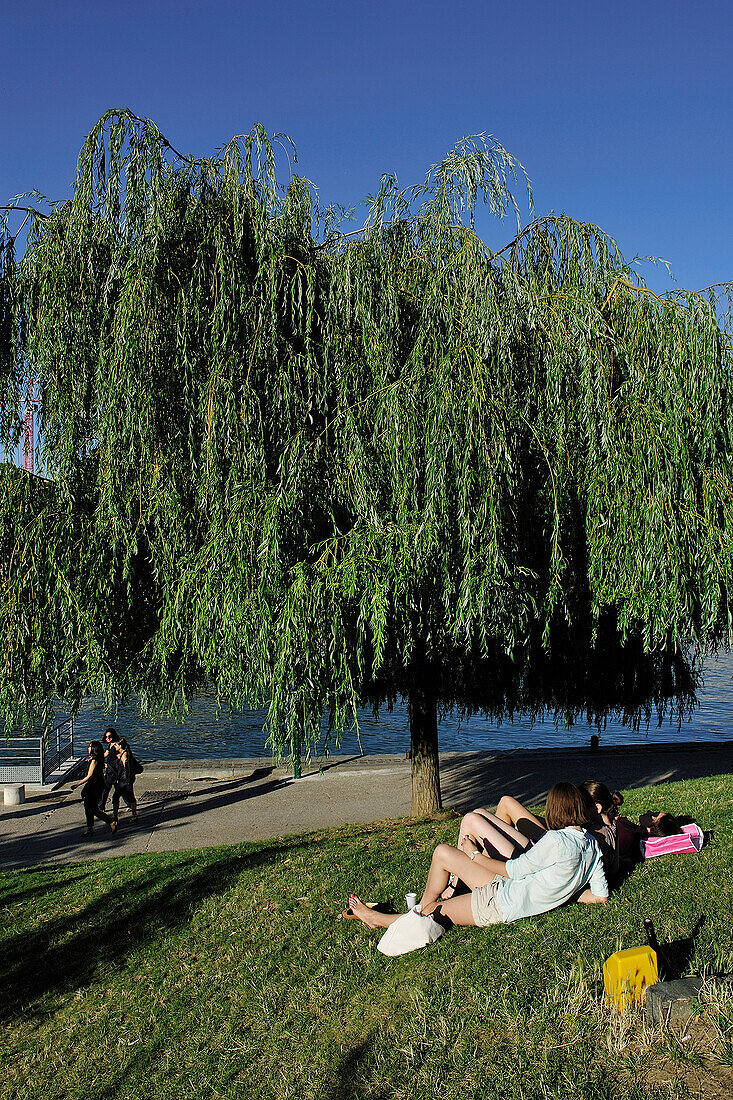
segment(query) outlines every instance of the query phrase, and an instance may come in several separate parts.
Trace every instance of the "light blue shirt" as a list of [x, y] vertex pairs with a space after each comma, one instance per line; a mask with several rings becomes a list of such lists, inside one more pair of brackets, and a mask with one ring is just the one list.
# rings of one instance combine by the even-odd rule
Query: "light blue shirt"
[[600, 849], [595, 839], [586, 831], [571, 826], [558, 830], [549, 830], [538, 842], [515, 859], [506, 862], [507, 879], [501, 878], [496, 891], [496, 901], [507, 924], [524, 917], [543, 913], [560, 906], [589, 886], [594, 896], [608, 897], [608, 888]]

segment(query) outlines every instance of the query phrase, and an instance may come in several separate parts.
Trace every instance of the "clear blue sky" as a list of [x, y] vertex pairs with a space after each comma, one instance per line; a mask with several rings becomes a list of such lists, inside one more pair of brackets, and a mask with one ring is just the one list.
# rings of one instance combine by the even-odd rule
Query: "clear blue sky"
[[[671, 261], [679, 286], [694, 288], [733, 278], [733, 214], [731, 209], [733, 5], [728, 0], [557, 1], [539, 0], [238, 0], [116, 0], [38, 0], [33, 4], [4, 0], [0, 17], [3, 60], [0, 72], [0, 200], [34, 187], [54, 198], [69, 194], [77, 153], [86, 133], [107, 107], [122, 106], [154, 119], [176, 148], [204, 155], [260, 120], [269, 131], [287, 131], [298, 147], [300, 172], [318, 184], [323, 200], [358, 204], [385, 171], [395, 172], [404, 185], [414, 182], [463, 135], [485, 130], [495, 135], [529, 170], [539, 214], [551, 209], [596, 222], [618, 239], [627, 256], [655, 254]], [[514, 235], [509, 221], [499, 233], [478, 224], [489, 239], [503, 242]], [[649, 284], [660, 289], [670, 285], [664, 273], [650, 273]]]

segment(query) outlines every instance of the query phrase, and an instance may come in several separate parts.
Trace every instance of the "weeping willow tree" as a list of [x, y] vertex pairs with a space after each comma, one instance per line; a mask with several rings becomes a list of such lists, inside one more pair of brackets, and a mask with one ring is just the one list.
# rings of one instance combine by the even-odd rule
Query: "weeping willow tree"
[[[101, 119], [81, 149], [73, 197], [60, 205], [10, 203], [0, 254], [0, 358], [3, 444], [19, 439], [24, 380], [39, 379], [40, 458], [50, 480], [41, 482], [6, 464], [1, 471], [0, 700], [8, 723], [33, 714], [55, 694], [75, 708], [88, 694], [115, 700], [135, 692], [144, 707], [184, 711], [191, 693], [211, 686], [227, 703], [265, 706], [275, 753], [297, 757], [317, 741], [325, 713], [334, 737], [355, 719], [357, 705], [409, 701], [415, 814], [440, 807], [437, 716], [448, 707], [500, 717], [550, 711], [564, 721], [603, 722], [612, 714], [632, 724], [694, 701], [696, 655], [728, 639], [731, 575], [731, 453], [730, 344], [717, 294], [654, 295], [644, 286], [612, 240], [596, 227], [553, 216], [534, 220], [497, 252], [474, 233], [474, 212], [481, 201], [499, 218], [520, 210], [513, 190], [526, 182], [522, 167], [492, 138], [465, 139], [415, 189], [384, 176], [361, 230], [345, 232], [335, 210], [320, 211], [311, 184], [295, 176], [279, 187], [273, 141], [258, 127], [205, 160], [178, 154], [152, 123], [117, 110]], [[11, 223], [22, 204], [31, 229], [23, 256], [15, 261]]]

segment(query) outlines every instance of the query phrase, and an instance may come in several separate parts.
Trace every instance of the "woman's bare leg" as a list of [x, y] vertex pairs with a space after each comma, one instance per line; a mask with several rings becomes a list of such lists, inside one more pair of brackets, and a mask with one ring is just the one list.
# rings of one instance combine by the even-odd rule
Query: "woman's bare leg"
[[525, 851], [530, 845], [528, 838], [512, 825], [503, 821], [493, 813], [488, 811], [480, 810], [475, 812], [486, 817], [488, 821], [492, 824], [508, 837], [513, 840]]
[[503, 861], [489, 859], [482, 856], [480, 863], [471, 860], [468, 855], [448, 844], [439, 844], [434, 851], [426, 885], [420, 904], [422, 913], [430, 913], [440, 900], [440, 895], [445, 889], [450, 875], [454, 874], [471, 889], [488, 884], [496, 875], [505, 873]]
[[[471, 896], [470, 892], [448, 901], [440, 901], [435, 903], [427, 915], [433, 914], [437, 919], [446, 918], [456, 925], [463, 926], [474, 926], [475, 922], [473, 918], [471, 907]], [[355, 895], [349, 899], [352, 911], [364, 924], [371, 928], [387, 928], [398, 919], [399, 914], [385, 914], [371, 909], [359, 900]]]
[[[487, 854], [506, 860], [529, 848], [529, 840], [514, 827], [502, 821], [486, 809], [480, 808], [465, 815], [461, 821], [458, 848], [463, 850], [463, 841], [466, 836], [476, 845], [483, 849], [487, 849]], [[440, 896], [447, 901], [453, 898], [459, 883], [458, 875], [451, 874], [448, 884]]]
[[515, 826], [519, 820], [527, 819], [533, 822], [542, 829], [545, 830], [546, 826], [522, 804], [516, 799], [511, 796], [505, 795], [500, 800], [496, 812], [496, 817], [502, 822]]
[[[481, 862], [472, 861], [470, 857], [449, 844], [439, 844], [434, 851], [426, 885], [420, 904], [422, 913], [428, 915], [439, 909], [438, 917], [443, 914], [455, 923], [465, 925], [474, 924], [470, 911], [470, 895], [462, 895], [447, 902], [440, 899], [440, 895], [447, 885], [450, 874], [454, 873], [471, 889], [486, 885], [493, 880], [495, 875], [505, 873], [503, 861], [481, 857]], [[355, 916], [369, 927], [388, 927], [398, 918], [400, 914], [386, 914], [375, 911], [364, 904], [355, 894], [349, 898], [349, 904]]]
[[370, 928], [387, 927], [397, 920], [400, 914], [388, 914], [376, 911], [363, 903], [355, 894], [349, 897], [349, 907], [355, 916]]
[[[464, 816], [462, 820], [460, 830], [462, 836], [468, 836], [483, 848], [490, 847], [501, 859], [508, 859], [515, 855], [518, 849], [523, 851], [529, 844], [528, 840], [512, 827], [497, 819], [497, 824], [493, 823], [483, 811], [475, 811]], [[511, 828], [513, 835], [507, 835]]]
[[[457, 846], [458, 850], [464, 851], [464, 841], [468, 840], [476, 847], [475, 834], [471, 832], [471, 829], [476, 827], [478, 823], [473, 820], [474, 815], [470, 814], [466, 814], [461, 821]], [[459, 877], [456, 873], [451, 872], [446, 888], [442, 891], [441, 896], [444, 900], [448, 900], [454, 897], [458, 888], [461, 884]]]
[[429, 912], [438, 920], [449, 919], [452, 924], [463, 926], [475, 926], [471, 908], [471, 893], [465, 893], [449, 900], [438, 900]]

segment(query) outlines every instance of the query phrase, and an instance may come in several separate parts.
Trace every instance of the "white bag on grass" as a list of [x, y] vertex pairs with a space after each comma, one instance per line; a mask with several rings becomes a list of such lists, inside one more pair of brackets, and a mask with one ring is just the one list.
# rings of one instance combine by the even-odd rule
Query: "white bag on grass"
[[424, 947], [436, 941], [445, 932], [445, 927], [437, 922], [432, 916], [423, 916], [418, 905], [402, 915], [388, 927], [378, 944], [378, 950], [388, 956], [398, 956]]

